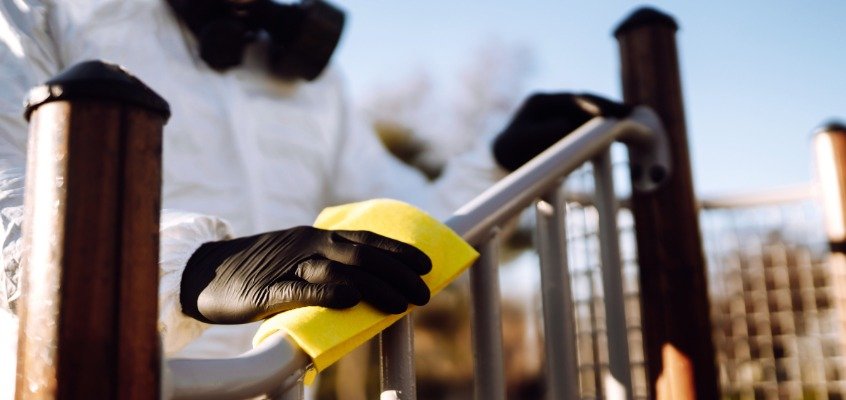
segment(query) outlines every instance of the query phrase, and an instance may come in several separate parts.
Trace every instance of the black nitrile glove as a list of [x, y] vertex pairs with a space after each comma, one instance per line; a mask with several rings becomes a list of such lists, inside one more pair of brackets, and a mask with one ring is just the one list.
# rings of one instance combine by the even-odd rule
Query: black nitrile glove
[[423, 252], [412, 246], [366, 231], [329, 231], [307, 226], [301, 226], [290, 229], [230, 240], [205, 243], [190, 257], [182, 276], [180, 298], [183, 313], [203, 322], [221, 324], [238, 324], [260, 320], [280, 312], [303, 306], [315, 305], [333, 308], [349, 308], [362, 300], [387, 313], [403, 313], [410, 303], [424, 306], [431, 296], [428, 288], [420, 277], [431, 270], [431, 261]]
[[556, 93], [558, 94], [534, 94], [524, 102], [507, 127], [496, 137], [493, 147], [493, 154], [499, 165], [512, 172], [594, 117], [599, 116], [625, 118], [630, 112], [632, 107], [590, 94]]

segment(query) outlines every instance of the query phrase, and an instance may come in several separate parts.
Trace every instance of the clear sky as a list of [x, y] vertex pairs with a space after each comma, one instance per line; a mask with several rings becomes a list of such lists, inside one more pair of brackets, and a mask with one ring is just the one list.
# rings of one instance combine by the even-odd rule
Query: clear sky
[[429, 70], [440, 83], [454, 81], [459, 68], [468, 63], [467, 56], [487, 41], [498, 40], [532, 48], [536, 63], [529, 84], [529, 91], [589, 91], [621, 98], [617, 45], [611, 33], [618, 23], [639, 6], [651, 5], [675, 17], [680, 26], [678, 42], [696, 191], [708, 194], [762, 189], [807, 182], [813, 178], [810, 136], [818, 125], [835, 117], [846, 121], [846, 0], [682, 0], [645, 3], [624, 0], [606, 1], [532, 0], [515, 1], [375, 0], [333, 0], [348, 11], [348, 25], [337, 59], [346, 70], [355, 100], [363, 98], [370, 90], [402, 77], [414, 70]]

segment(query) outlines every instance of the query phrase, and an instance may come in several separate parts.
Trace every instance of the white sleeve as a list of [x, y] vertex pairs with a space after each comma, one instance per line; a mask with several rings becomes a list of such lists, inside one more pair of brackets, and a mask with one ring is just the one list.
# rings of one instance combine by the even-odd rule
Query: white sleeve
[[[27, 137], [27, 124], [23, 117], [23, 100], [28, 90], [55, 75], [63, 68], [56, 45], [49, 32], [56, 30], [61, 10], [44, 0], [0, 1], [0, 97], [0, 246], [0, 309], [6, 323], [10, 318], [17, 322], [15, 306], [20, 294], [21, 227], [23, 220], [23, 199]], [[182, 315], [179, 303], [179, 285], [183, 268], [195, 249], [205, 242], [224, 239], [230, 235], [230, 228], [221, 220], [210, 216], [164, 211], [161, 218], [160, 256], [159, 326], [166, 353], [174, 352], [198, 336], [206, 325]]]
[[221, 219], [204, 215], [167, 210], [163, 210], [161, 218], [160, 235], [160, 260], [159, 303], [159, 327], [165, 355], [173, 354], [198, 337], [209, 325], [196, 320], [182, 313], [179, 297], [179, 290], [183, 270], [194, 251], [206, 242], [223, 240], [232, 237], [231, 227]]
[[432, 183], [419, 171], [405, 164], [389, 153], [379, 140], [372, 127], [351, 110], [340, 81], [337, 87], [340, 113], [335, 157], [336, 161], [332, 183], [333, 202], [340, 203], [382, 197], [397, 199], [416, 205], [441, 220], [449, 216], [461, 206], [505, 176], [506, 172], [496, 164], [491, 151], [492, 133], [485, 136], [468, 151], [450, 160], [440, 177]]

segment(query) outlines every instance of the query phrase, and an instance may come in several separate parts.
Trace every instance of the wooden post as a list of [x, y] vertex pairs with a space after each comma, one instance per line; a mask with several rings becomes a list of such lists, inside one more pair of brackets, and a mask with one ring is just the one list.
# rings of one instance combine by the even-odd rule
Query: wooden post
[[670, 179], [657, 191], [650, 193], [633, 192], [632, 209], [635, 221], [639, 266], [643, 332], [650, 397], [663, 400], [718, 399], [719, 395], [707, 292], [706, 273], [692, 182], [675, 39], [677, 25], [671, 16], [650, 8], [641, 8], [624, 20], [614, 32], [620, 48], [623, 92], [626, 103], [649, 105], [659, 114], [669, 137], [672, 155], [672, 173]]
[[170, 113], [167, 102], [119, 67], [93, 61], [76, 65], [29, 93], [26, 115], [30, 122], [25, 200], [23, 297], [20, 312], [20, 331], [16, 399], [154, 399], [159, 397], [160, 348], [157, 332], [158, 249], [161, 178], [161, 130]]
[[841, 341], [841, 354], [846, 354], [846, 125], [832, 122], [819, 129], [814, 136], [815, 160], [825, 223], [825, 227], [830, 249], [828, 260], [829, 273], [832, 279], [833, 295], [838, 316]]

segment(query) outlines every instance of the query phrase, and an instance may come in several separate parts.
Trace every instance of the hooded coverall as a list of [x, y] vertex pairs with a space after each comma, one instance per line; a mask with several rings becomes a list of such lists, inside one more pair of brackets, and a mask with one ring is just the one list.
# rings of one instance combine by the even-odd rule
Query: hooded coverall
[[[195, 39], [173, 14], [164, 0], [0, 0], [0, 240], [2, 244], [0, 283], [0, 347], [1, 354], [14, 354], [16, 331], [15, 304], [20, 295], [20, 244], [27, 133], [21, 102], [27, 91], [68, 66], [94, 58], [122, 65], [170, 102], [173, 115], [164, 129], [163, 168], [163, 208], [161, 231], [159, 327], [166, 353], [189, 357], [235, 356], [249, 349], [256, 324], [210, 327], [181, 314], [178, 293], [182, 269], [193, 251], [204, 242], [253, 234], [311, 223], [321, 209], [330, 205], [378, 197], [396, 198], [416, 205], [442, 219], [502, 176], [485, 141], [450, 162], [437, 182], [430, 183], [420, 173], [396, 160], [382, 146], [370, 127], [350, 111], [341, 74], [331, 66], [314, 82], [293, 82], [276, 79], [267, 71], [264, 48], [249, 47], [243, 65], [223, 73], [208, 68], [198, 56]], [[14, 359], [0, 359], [0, 393], [13, 387]]]

